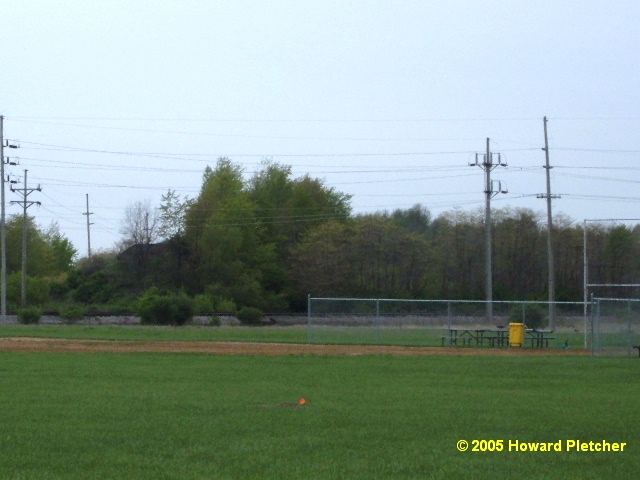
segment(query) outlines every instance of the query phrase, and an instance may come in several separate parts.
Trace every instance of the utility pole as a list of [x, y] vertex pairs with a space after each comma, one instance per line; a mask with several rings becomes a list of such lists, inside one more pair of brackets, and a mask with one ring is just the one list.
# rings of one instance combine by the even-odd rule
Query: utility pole
[[492, 245], [491, 222], [491, 199], [499, 193], [507, 193], [507, 190], [503, 189], [501, 182], [495, 182], [491, 180], [491, 171], [498, 166], [508, 166], [501, 161], [501, 155], [497, 153], [498, 159], [497, 163], [493, 163], [493, 154], [490, 150], [490, 139], [486, 138], [486, 152], [481, 164], [479, 161], [479, 155], [476, 153], [475, 163], [470, 163], [470, 166], [478, 166], [484, 169], [485, 177], [485, 279], [486, 313], [487, 323], [492, 323], [493, 319], [492, 296]]
[[90, 223], [90, 216], [94, 213], [89, 211], [89, 195], [87, 192], [86, 197], [86, 212], [82, 214], [87, 216], [87, 230], [88, 252], [88, 258], [90, 259], [92, 254], [91, 251], [90, 229], [90, 225], [92, 225], [92, 223]]
[[19, 204], [23, 206], [23, 227], [22, 250], [22, 274], [21, 297], [21, 306], [26, 307], [27, 279], [27, 208], [35, 204], [41, 206], [40, 202], [27, 201], [27, 196], [35, 191], [41, 191], [40, 185], [36, 188], [28, 189], [27, 176], [28, 170], [24, 169], [24, 187], [20, 189], [11, 188], [12, 192], [22, 191], [23, 195], [23, 201], [12, 201], [11, 204]]
[[543, 149], [545, 152], [546, 164], [544, 168], [546, 169], [546, 194], [539, 194], [536, 198], [546, 198], [547, 202], [547, 227], [548, 233], [547, 237], [548, 255], [548, 300], [549, 304], [548, 308], [549, 326], [551, 330], [555, 330], [555, 284], [554, 263], [552, 231], [553, 227], [552, 212], [552, 198], [560, 198], [560, 195], [551, 195], [550, 169], [551, 170], [549, 155], [547, 127], [547, 116], [543, 117], [545, 147]]
[[9, 144], [7, 140], [5, 144], [3, 129], [4, 117], [0, 115], [0, 255], [1, 259], [0, 274], [0, 318], [5, 323], [7, 310], [6, 307], [6, 293], [7, 289], [6, 278], [6, 219], [5, 208], [6, 204], [5, 195], [5, 182], [9, 180], [5, 176], [5, 164], [12, 165], [17, 165], [13, 162], [10, 162], [8, 158], [5, 161], [4, 152], [4, 148], [18, 148], [18, 145]]
[[0, 245], [1, 255], [0, 290], [0, 314], [2, 322], [6, 323], [6, 229], [5, 206], [5, 190], [4, 185], [5, 181], [4, 168], [5, 161], [4, 156], [4, 140], [3, 127], [4, 117], [0, 115], [0, 181], [1, 185], [0, 212]]

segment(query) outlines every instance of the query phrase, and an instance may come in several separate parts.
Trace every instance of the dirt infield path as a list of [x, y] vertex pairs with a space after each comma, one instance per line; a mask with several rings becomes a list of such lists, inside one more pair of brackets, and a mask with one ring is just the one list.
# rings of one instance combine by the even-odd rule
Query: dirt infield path
[[383, 355], [402, 356], [447, 355], [470, 356], [484, 355], [495, 356], [545, 355], [585, 355], [589, 353], [583, 350], [534, 349], [483, 348], [419, 347], [360, 345], [328, 345], [306, 344], [264, 343], [185, 341], [181, 342], [161, 341], [148, 342], [138, 341], [77, 340], [65, 339], [53, 339], [22, 337], [0, 338], [0, 351], [49, 352], [79, 352], [83, 353], [100, 352], [128, 353], [133, 352], [196, 353], [219, 355], [327, 355], [335, 356], [344, 355]]

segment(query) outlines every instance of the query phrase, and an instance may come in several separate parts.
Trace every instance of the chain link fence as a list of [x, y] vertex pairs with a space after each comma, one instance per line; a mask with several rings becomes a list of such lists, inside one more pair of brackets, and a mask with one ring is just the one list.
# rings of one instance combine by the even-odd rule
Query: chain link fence
[[360, 298], [316, 298], [308, 296], [307, 334], [309, 343], [387, 344], [392, 345], [447, 346], [451, 341], [450, 331], [457, 329], [473, 331], [509, 329], [509, 323], [524, 323], [530, 329], [545, 329], [554, 331], [544, 347], [553, 348], [587, 348], [587, 340], [591, 333], [591, 320], [585, 316], [584, 302], [554, 302], [552, 329], [550, 327], [548, 302], [520, 301], [492, 301], [489, 309], [487, 301], [457, 300], [364, 299]]
[[593, 339], [591, 343], [591, 350], [594, 355], [638, 355], [640, 351], [640, 299], [593, 298], [593, 320], [591, 324], [591, 335]]

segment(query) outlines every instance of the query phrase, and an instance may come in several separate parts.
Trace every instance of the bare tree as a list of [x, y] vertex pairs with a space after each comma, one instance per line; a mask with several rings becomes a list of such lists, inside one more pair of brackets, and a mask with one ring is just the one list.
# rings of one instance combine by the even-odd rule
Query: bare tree
[[121, 243], [123, 250], [134, 245], [149, 245], [155, 242], [159, 236], [159, 218], [158, 211], [152, 207], [149, 199], [135, 202], [126, 207], [124, 218], [121, 225], [120, 232], [123, 236]]

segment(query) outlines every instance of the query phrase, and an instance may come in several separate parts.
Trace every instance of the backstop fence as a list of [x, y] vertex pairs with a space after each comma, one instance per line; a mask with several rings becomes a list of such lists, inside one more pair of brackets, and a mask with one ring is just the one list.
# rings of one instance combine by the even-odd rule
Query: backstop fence
[[592, 310], [591, 335], [593, 339], [591, 343], [591, 350], [594, 355], [640, 355], [640, 299], [616, 298], [593, 298], [592, 303]]

